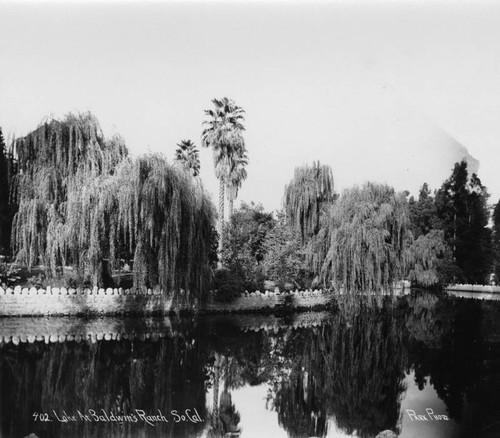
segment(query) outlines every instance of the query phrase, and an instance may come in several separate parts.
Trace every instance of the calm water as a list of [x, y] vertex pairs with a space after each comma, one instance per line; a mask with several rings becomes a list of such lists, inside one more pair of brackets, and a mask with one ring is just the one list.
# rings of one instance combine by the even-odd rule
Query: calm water
[[355, 437], [373, 437], [382, 430], [391, 429], [403, 437], [500, 437], [500, 303], [451, 297], [441, 298], [421, 294], [408, 296], [381, 307], [344, 312], [300, 314], [284, 317], [257, 315], [222, 316], [193, 319], [160, 319], [104, 318], [92, 320], [74, 318], [0, 319], [0, 332], [16, 339], [0, 346], [0, 437], [21, 438], [33, 433], [40, 438], [73, 437]]

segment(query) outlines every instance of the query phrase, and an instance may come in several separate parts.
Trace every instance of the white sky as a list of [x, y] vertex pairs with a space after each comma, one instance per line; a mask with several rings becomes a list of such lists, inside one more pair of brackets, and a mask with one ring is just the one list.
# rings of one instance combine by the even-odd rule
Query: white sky
[[[199, 146], [203, 111], [214, 97], [229, 96], [246, 110], [246, 142], [250, 157], [249, 176], [240, 193], [240, 200], [262, 202], [267, 209], [279, 208], [285, 184], [291, 179], [295, 166], [318, 159], [332, 166], [337, 190], [368, 180], [384, 182], [415, 193], [425, 180], [435, 189], [451, 172], [452, 164], [466, 154], [464, 147], [480, 162], [479, 175], [492, 194], [491, 203], [500, 198], [500, 3], [482, 1], [470, 2], [273, 2], [234, 3], [158, 2], [16, 3], [0, 0], [0, 125], [6, 135], [22, 136], [34, 128], [46, 115], [90, 110], [98, 117], [106, 134], [121, 133], [133, 154], [158, 150], [171, 159], [179, 140], [190, 138]], [[202, 179], [216, 200], [217, 188], [210, 151], [202, 150]]]

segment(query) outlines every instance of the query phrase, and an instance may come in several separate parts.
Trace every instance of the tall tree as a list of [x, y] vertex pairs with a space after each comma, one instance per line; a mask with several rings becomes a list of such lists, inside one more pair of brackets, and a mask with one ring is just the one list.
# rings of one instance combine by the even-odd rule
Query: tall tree
[[333, 208], [329, 246], [322, 272], [324, 281], [331, 283], [338, 290], [343, 289], [348, 297], [360, 292], [374, 294], [391, 290], [393, 283], [404, 278], [407, 265], [407, 249], [412, 237], [411, 235], [408, 205], [404, 194], [396, 193], [393, 188], [383, 185], [368, 183], [361, 188], [355, 187], [344, 192]]
[[[221, 238], [223, 234], [224, 222], [225, 188], [227, 186], [228, 174], [233, 165], [235, 158], [244, 156], [245, 144], [243, 136], [244, 126], [244, 110], [233, 101], [225, 97], [221, 99], [213, 99], [212, 102], [215, 108], [205, 110], [205, 115], [209, 118], [203, 122], [205, 128], [202, 133], [202, 145], [205, 147], [211, 147], [213, 151], [214, 166], [216, 176], [219, 180], [219, 212], [218, 233]], [[222, 248], [222, 239], [219, 240], [219, 253]]]
[[412, 226], [412, 229], [415, 239], [422, 235], [429, 233], [432, 229], [441, 229], [442, 225], [437, 214], [437, 210], [434, 198], [432, 195], [427, 183], [424, 183], [420, 190], [418, 199], [416, 202], [412, 196], [409, 201], [409, 209]]
[[134, 259], [134, 285], [139, 288], [159, 286], [174, 298], [181, 296], [180, 290], [187, 291], [182, 296], [193, 300], [199, 297], [207, 280], [211, 236], [213, 225], [213, 208], [201, 185], [197, 183], [185, 172], [169, 164], [161, 156], [149, 155], [133, 160], [126, 158], [127, 151], [121, 139], [105, 140], [94, 117], [87, 114], [48, 122], [15, 143], [22, 171], [17, 181], [19, 205], [13, 228], [17, 260], [28, 266], [40, 262], [48, 267], [48, 274], [57, 274], [57, 268], [66, 265], [73, 265], [82, 276], [90, 275], [94, 285], [102, 285], [106, 274], [117, 267], [123, 254]]
[[409, 278], [416, 287], [432, 287], [448, 283], [456, 276], [459, 271], [454, 262], [451, 248], [446, 239], [443, 229], [443, 223], [439, 218], [435, 200], [426, 182], [420, 189], [418, 201], [411, 197], [409, 201], [409, 208], [412, 232], [415, 240], [409, 250], [410, 264]]
[[466, 161], [455, 164], [452, 174], [443, 184], [436, 194], [436, 204], [438, 216], [442, 222], [446, 239], [452, 248], [455, 262], [460, 271], [457, 280], [473, 283], [484, 283], [487, 279], [492, 267], [492, 261], [491, 230], [487, 227], [489, 219], [489, 213], [487, 203], [489, 195], [486, 188], [481, 182], [477, 175], [473, 174], [469, 177]]
[[494, 209], [493, 216], [493, 238], [494, 260], [494, 271], [496, 278], [497, 285], [500, 281], [500, 200], [498, 201]]
[[122, 141], [118, 139], [105, 140], [97, 119], [90, 113], [75, 115], [68, 115], [63, 121], [55, 120], [47, 121], [26, 136], [15, 141], [15, 149], [19, 165], [19, 173], [15, 180], [15, 191], [19, 208], [14, 218], [12, 231], [13, 250], [19, 263], [30, 266], [43, 263], [51, 273], [56, 274], [56, 267], [66, 263], [69, 251], [64, 242], [63, 228], [65, 224], [68, 188], [75, 179], [80, 182], [83, 175], [92, 180], [97, 180], [100, 175], [111, 174], [118, 163], [128, 154]]
[[324, 206], [329, 204], [335, 199], [333, 178], [331, 166], [323, 165], [319, 162], [314, 162], [312, 166], [306, 165], [295, 168], [294, 177], [285, 188], [284, 203], [284, 207], [288, 220], [300, 235], [303, 243], [304, 243], [317, 234], [320, 228], [320, 219]]
[[69, 189], [66, 218], [63, 228], [64, 244], [70, 247], [73, 253], [72, 260], [81, 271], [87, 270], [94, 275], [93, 281], [98, 283], [102, 260], [107, 259], [111, 268], [118, 267], [120, 251], [130, 254], [134, 261], [134, 286], [139, 288], [160, 286], [164, 293], [178, 299], [181, 288], [188, 299], [200, 298], [203, 288], [208, 280], [210, 243], [212, 229], [213, 207], [203, 188], [186, 173], [171, 165], [160, 155], [147, 155], [133, 160], [123, 160], [116, 168], [113, 174], [91, 179], [83, 177], [81, 181], [75, 180]]
[[9, 251], [10, 241], [10, 237], [11, 219], [10, 214], [9, 191], [9, 169], [8, 154], [3, 135], [1, 127], [0, 128], [0, 254], [5, 254]]
[[174, 160], [178, 163], [185, 168], [190, 171], [193, 176], [198, 176], [200, 171], [200, 165], [199, 152], [194, 143], [190, 140], [182, 140], [177, 146]]

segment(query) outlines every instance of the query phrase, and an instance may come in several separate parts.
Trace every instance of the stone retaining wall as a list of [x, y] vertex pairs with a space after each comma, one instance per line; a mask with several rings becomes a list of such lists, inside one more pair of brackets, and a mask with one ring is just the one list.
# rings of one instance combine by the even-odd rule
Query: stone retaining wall
[[248, 312], [262, 310], [272, 310], [278, 307], [287, 306], [294, 309], [305, 310], [324, 306], [329, 304], [333, 298], [332, 293], [324, 293], [320, 290], [310, 291], [297, 291], [285, 294], [271, 292], [259, 293], [261, 292], [245, 293], [231, 302], [218, 302], [211, 293], [206, 304], [202, 306], [195, 300], [189, 299], [186, 293], [180, 293], [176, 299], [158, 290], [148, 290], [145, 294], [133, 289], [100, 289], [96, 287], [92, 289], [77, 289], [55, 288], [39, 289], [18, 287], [0, 290], [0, 316], [78, 315], [82, 314], [89, 315], [140, 314], [150, 314], [154, 313], [167, 314], [173, 312], [187, 311], [216, 313], [227, 312]]
[[446, 287], [446, 290], [449, 291], [478, 292], [487, 293], [500, 293], [500, 286], [483, 285], [463, 284], [453, 284], [455, 285], [450, 285]]
[[5, 290], [0, 287], [0, 316], [9, 316], [60, 315], [95, 314], [158, 313], [167, 313], [176, 311], [197, 309], [197, 302], [189, 304], [186, 296], [182, 295], [176, 300], [163, 294], [157, 290], [148, 290], [145, 294], [133, 289], [83, 289], [49, 288], [45, 289], [25, 288], [16, 287]]

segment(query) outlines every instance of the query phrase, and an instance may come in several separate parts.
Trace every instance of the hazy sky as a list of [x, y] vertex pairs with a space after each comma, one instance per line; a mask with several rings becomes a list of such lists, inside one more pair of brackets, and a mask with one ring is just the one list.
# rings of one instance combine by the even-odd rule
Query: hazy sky
[[[192, 139], [199, 146], [204, 109], [210, 107], [212, 97], [229, 96], [246, 110], [246, 142], [250, 157], [249, 176], [240, 193], [240, 200], [261, 202], [269, 209], [279, 208], [285, 184], [291, 179], [295, 166], [318, 159], [332, 166], [337, 190], [372, 179], [415, 192], [425, 180], [435, 189], [450, 173], [453, 162], [469, 153], [480, 162], [479, 175], [492, 194], [491, 203], [500, 198], [500, 2], [312, 2], [194, 3], [163, 2], [21, 3], [0, 1], [0, 123], [5, 135], [23, 136], [49, 115], [59, 116], [71, 111], [92, 111], [100, 121], [105, 134], [121, 133], [133, 155], [148, 151], [163, 152], [170, 160], [180, 139]], [[211, 151], [202, 150], [202, 179], [215, 198], [217, 185], [213, 172]]]

